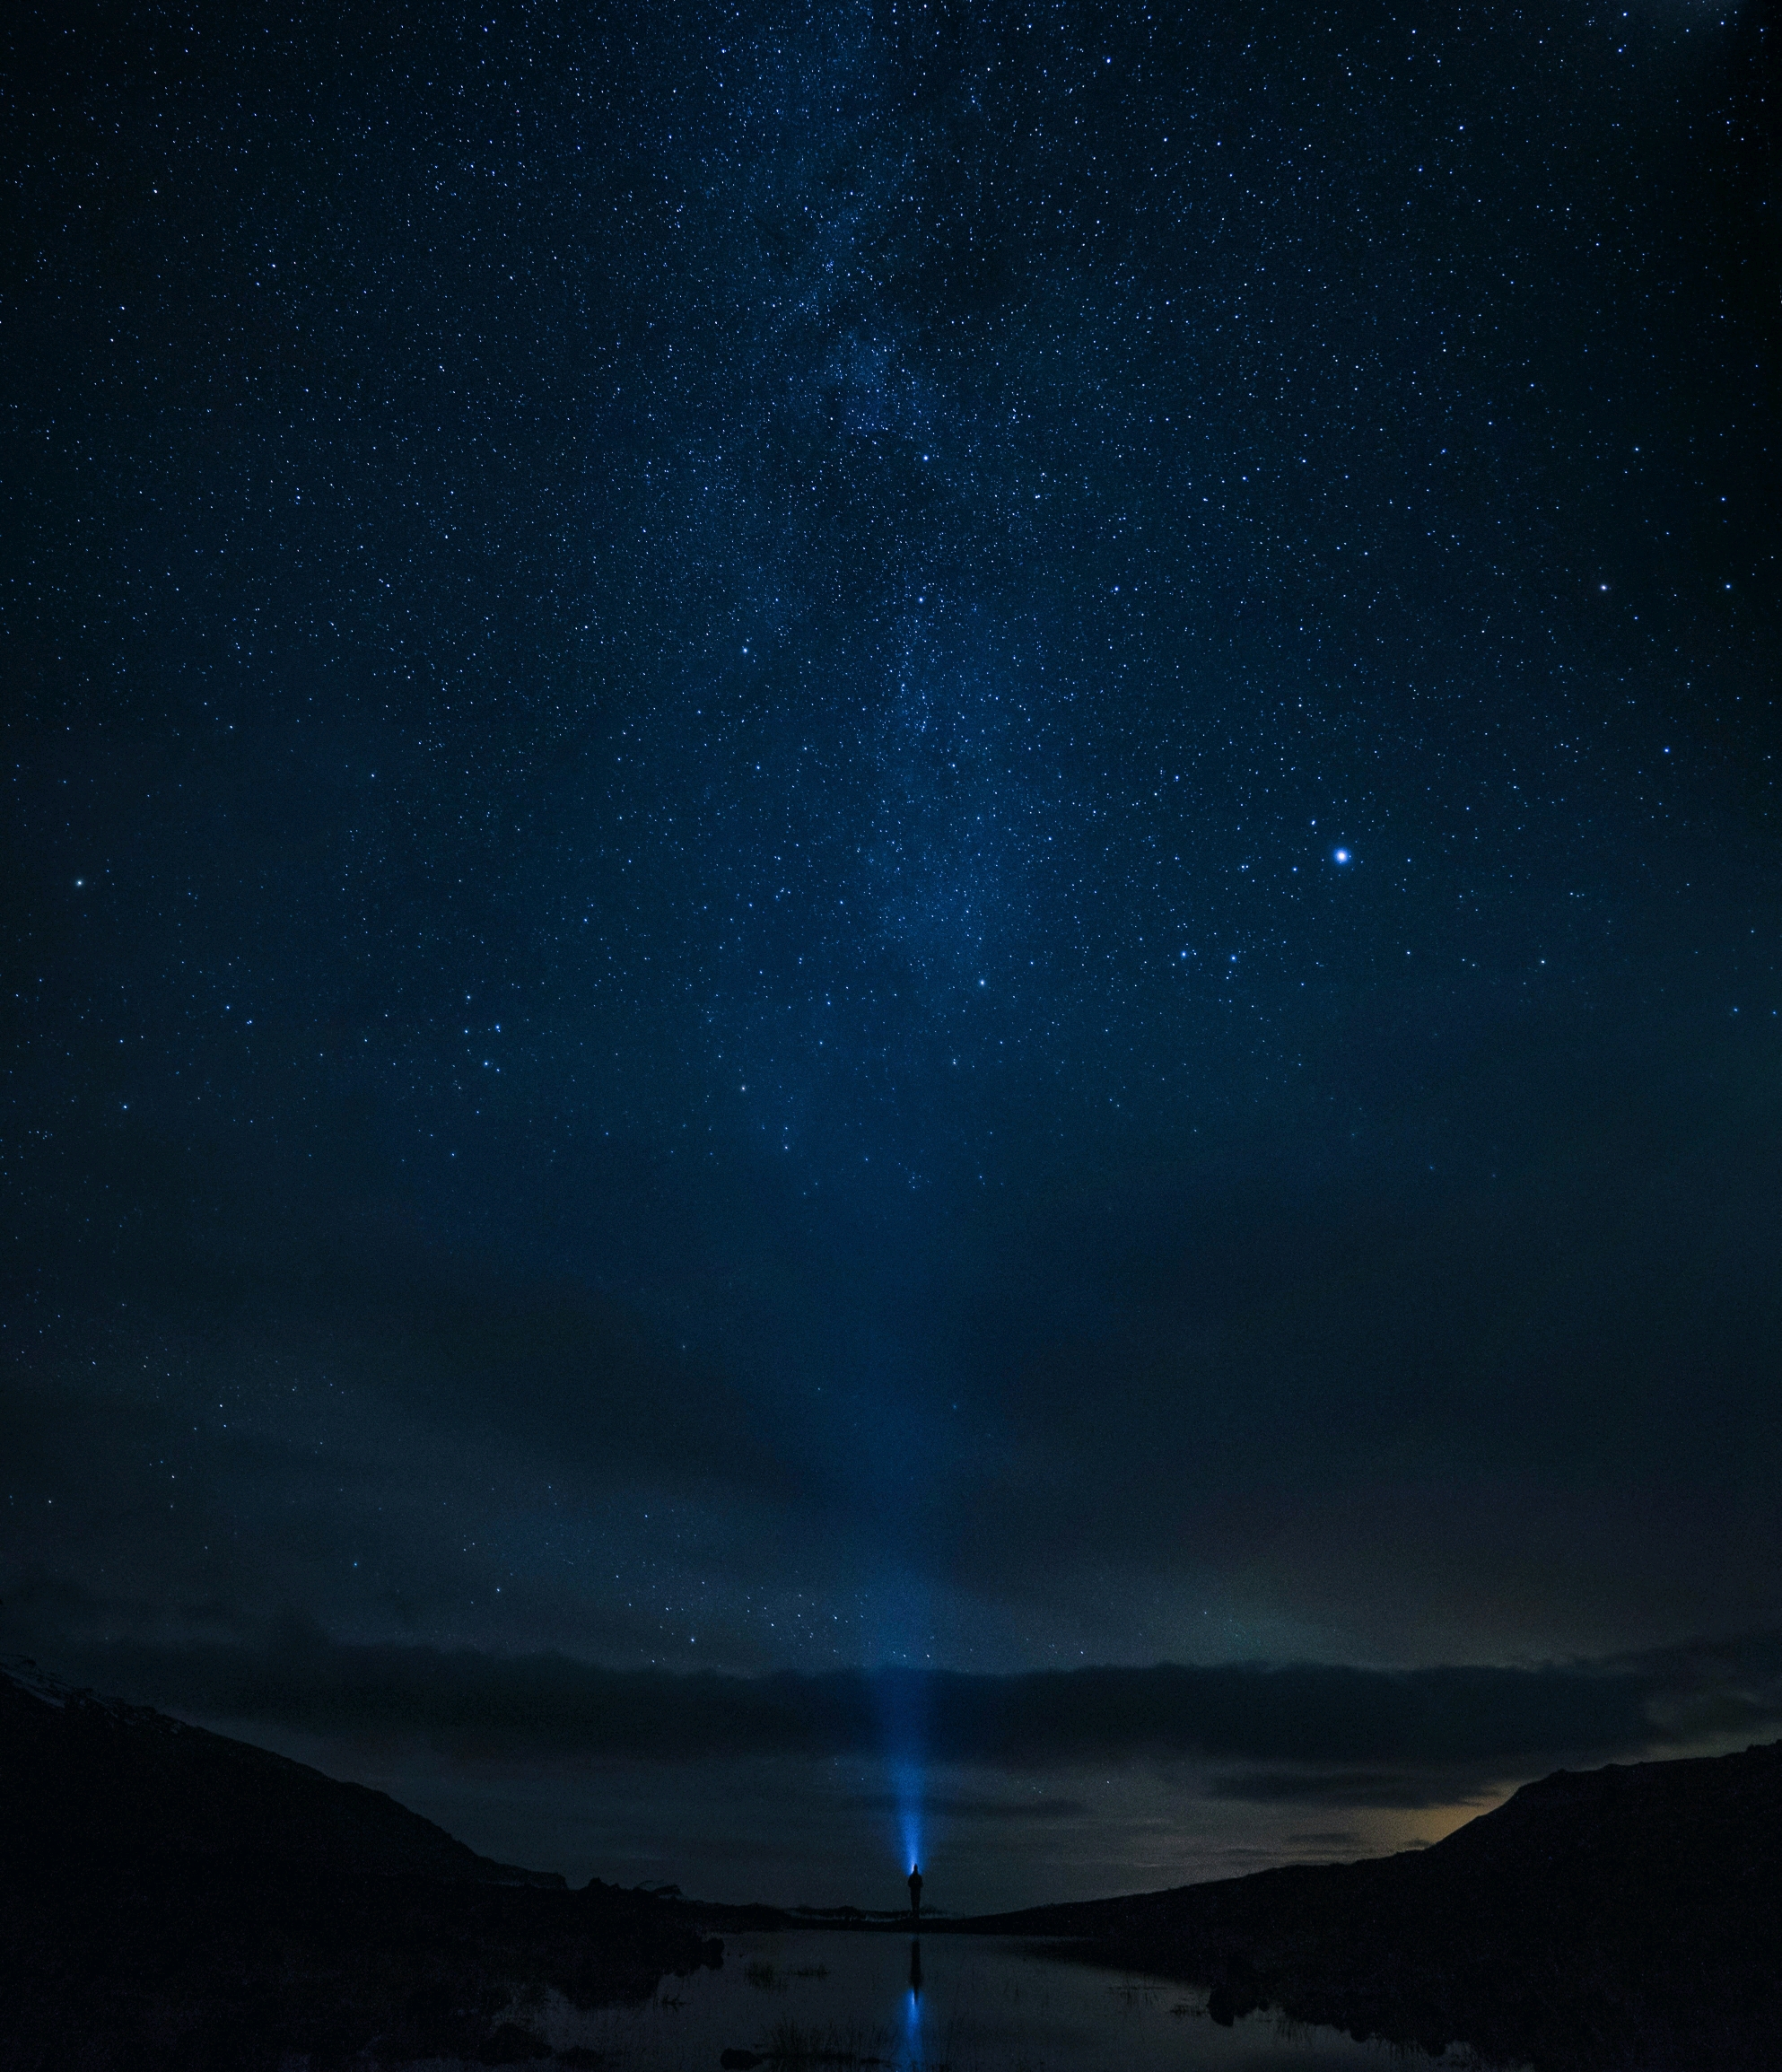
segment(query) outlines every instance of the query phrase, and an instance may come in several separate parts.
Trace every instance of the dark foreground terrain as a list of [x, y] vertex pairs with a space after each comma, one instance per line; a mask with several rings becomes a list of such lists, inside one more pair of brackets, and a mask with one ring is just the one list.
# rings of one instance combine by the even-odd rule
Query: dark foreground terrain
[[498, 2064], [535, 2055], [522, 2024], [511, 2020], [515, 1992], [553, 1987], [584, 2006], [649, 1996], [664, 1972], [689, 1971], [717, 1951], [668, 1902], [598, 1884], [572, 1893], [561, 1880], [490, 1862], [385, 1796], [158, 1714], [0, 1672], [0, 2067], [31, 2072], [249, 2072], [299, 2052], [319, 2068], [355, 2059], [369, 2047], [383, 2061], [451, 2054]]
[[[155, 1713], [0, 1671], [0, 2072], [249, 2072], [308, 2059], [312, 2067], [436, 2057], [520, 2063], [544, 2052], [524, 2022], [524, 2002], [553, 1988], [584, 2007], [647, 1998], [664, 1976], [720, 1957], [710, 1928], [908, 1928], [895, 1918], [700, 1906], [593, 1883], [582, 1889], [485, 1858], [385, 1796]], [[1453, 2042], [1543, 2072], [1662, 2072], [1782, 2066], [1782, 1743], [1722, 1758], [1556, 1773], [1428, 1849], [1365, 1863], [1286, 1869], [1146, 1895], [960, 1921], [924, 1921], [930, 1934], [994, 1932], [1072, 1938], [1082, 1956], [1205, 1986], [1216, 2022], [1261, 2007], [1436, 2052]]]
[[1294, 2018], [1436, 2050], [1462, 2041], [1486, 2056], [1554, 2072], [1682, 2072], [1690, 2068], [1752, 2068], [1782, 2065], [1782, 1743], [1725, 1756], [1552, 1774], [1428, 1849], [1352, 1865], [1288, 1868], [1122, 1900], [1045, 1908], [957, 1924], [962, 1929], [1086, 1937], [1085, 1954], [1210, 1987], [1215, 2020], [1271, 2006]]

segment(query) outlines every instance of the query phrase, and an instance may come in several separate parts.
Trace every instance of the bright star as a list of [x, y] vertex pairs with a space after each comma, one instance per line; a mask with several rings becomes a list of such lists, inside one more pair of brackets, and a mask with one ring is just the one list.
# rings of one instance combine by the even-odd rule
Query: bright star
[[1350, 860], [1350, 852], [1346, 848], [1340, 847], [1333, 852], [1333, 861], [1339, 865], [1346, 865]]

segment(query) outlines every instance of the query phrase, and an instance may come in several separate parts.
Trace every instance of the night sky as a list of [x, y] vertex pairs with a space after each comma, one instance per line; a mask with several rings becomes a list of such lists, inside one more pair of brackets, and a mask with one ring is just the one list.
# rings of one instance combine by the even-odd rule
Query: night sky
[[0, 646], [5, 751], [2, 1650], [383, 1786], [503, 1858], [729, 1897], [895, 1903], [913, 1818], [938, 1906], [1061, 1898], [1427, 1840], [1545, 1768], [1769, 1739], [1782, 1711], [1782, 754], [1774, 32], [1758, 4], [1119, 7], [273, 6], [16, 9], [0, 79]]

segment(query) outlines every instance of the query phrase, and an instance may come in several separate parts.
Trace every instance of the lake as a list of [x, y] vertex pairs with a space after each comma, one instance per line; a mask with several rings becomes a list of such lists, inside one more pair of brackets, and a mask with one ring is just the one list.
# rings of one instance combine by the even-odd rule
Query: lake
[[1251, 2015], [1225, 2028], [1208, 2018], [1203, 1992], [1177, 1984], [1057, 1961], [1028, 1940], [838, 1931], [726, 1934], [723, 1968], [662, 1981], [653, 2000], [642, 2007], [580, 2012], [555, 1995], [536, 1995], [509, 2015], [576, 2063], [607, 2065], [615, 2072], [717, 2072], [726, 2049], [760, 2052], [767, 2072], [782, 2066], [882, 2068], [887, 2072], [1336, 2072], [1406, 2064], [1404, 2055], [1332, 2030], [1287, 2026], [1271, 2014]]

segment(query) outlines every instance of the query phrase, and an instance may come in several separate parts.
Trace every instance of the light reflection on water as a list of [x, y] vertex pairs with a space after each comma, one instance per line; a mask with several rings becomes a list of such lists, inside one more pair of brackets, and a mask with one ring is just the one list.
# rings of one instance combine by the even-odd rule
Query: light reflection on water
[[912, 1938], [904, 2011], [904, 2033], [899, 2059], [899, 2072], [913, 2072], [922, 2064], [922, 1997], [924, 1981], [920, 1936]]
[[601, 2064], [612, 2072], [717, 2072], [726, 2049], [759, 2052], [764, 2072], [1383, 2072], [1407, 2060], [1382, 2046], [1358, 2044], [1335, 2030], [1290, 2027], [1262, 2013], [1221, 2028], [1206, 2016], [1204, 1994], [1181, 1985], [1059, 1962], [1018, 1940], [928, 1934], [913, 1941], [887, 1932], [801, 1931], [727, 1935], [724, 1967], [661, 1982], [655, 1999], [640, 2008], [579, 2012], [556, 1997], [513, 2006], [511, 2016], [581, 2065]]

